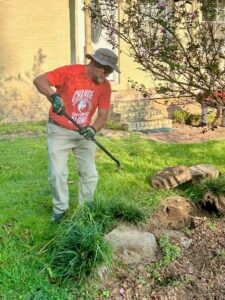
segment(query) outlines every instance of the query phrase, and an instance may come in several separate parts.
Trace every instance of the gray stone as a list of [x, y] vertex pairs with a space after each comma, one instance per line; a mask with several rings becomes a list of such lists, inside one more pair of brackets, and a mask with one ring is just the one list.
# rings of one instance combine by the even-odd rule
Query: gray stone
[[192, 182], [197, 183], [201, 181], [203, 179], [207, 177], [212, 178], [217, 178], [220, 174], [220, 172], [218, 170], [207, 164], [198, 164], [200, 165], [196, 165], [189, 168], [192, 178]]
[[156, 253], [158, 246], [154, 235], [148, 232], [143, 232], [131, 227], [125, 226], [119, 226], [104, 237], [110, 242], [114, 250], [115, 255], [119, 257], [124, 259], [128, 263], [136, 263], [146, 259], [150, 260], [155, 261], [156, 257]]

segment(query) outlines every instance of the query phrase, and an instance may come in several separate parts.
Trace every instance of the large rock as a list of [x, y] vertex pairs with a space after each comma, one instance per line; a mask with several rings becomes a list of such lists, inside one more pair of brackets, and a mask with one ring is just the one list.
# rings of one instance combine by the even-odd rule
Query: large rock
[[110, 242], [112, 246], [116, 255], [117, 256], [124, 259], [128, 263], [136, 263], [146, 259], [154, 261], [156, 258], [156, 253], [158, 246], [154, 235], [148, 232], [143, 232], [131, 227], [125, 226], [119, 226], [104, 237]]
[[207, 178], [217, 178], [220, 174], [220, 172], [218, 170], [207, 164], [198, 164], [200, 165], [196, 165], [189, 168], [192, 178], [192, 182], [194, 183], [198, 183], [204, 179]]
[[192, 177], [189, 168], [188, 168], [184, 166], [176, 166], [174, 167], [169, 167], [155, 174], [152, 179], [151, 183], [153, 187], [158, 189], [159, 188], [168, 190], [172, 188], [176, 187], [185, 182], [190, 181]]
[[174, 229], [180, 229], [190, 225], [192, 221], [191, 215], [193, 211], [193, 207], [192, 206], [185, 198], [178, 196], [173, 196], [163, 199], [160, 205], [154, 214], [154, 219], [156, 219], [159, 224], [161, 228]]

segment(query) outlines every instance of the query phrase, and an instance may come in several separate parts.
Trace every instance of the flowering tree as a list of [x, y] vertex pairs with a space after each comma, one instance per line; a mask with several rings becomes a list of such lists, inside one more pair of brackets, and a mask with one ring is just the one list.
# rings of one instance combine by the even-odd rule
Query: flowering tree
[[[125, 41], [127, 46], [126, 50], [143, 71], [156, 81], [156, 91], [161, 94], [169, 96], [180, 97], [189, 94], [194, 101], [202, 102], [207, 97], [212, 96], [215, 90], [225, 90], [225, 70], [224, 66], [225, 54], [225, 50], [224, 27], [222, 22], [216, 22], [220, 17], [220, 12], [215, 8], [216, 1], [210, 0], [195, 1], [175, 0], [140, 0], [136, 1], [132, 0], [96, 0], [86, 7], [89, 11], [93, 22], [99, 22], [102, 27], [106, 29], [108, 42], [115, 48], [119, 46], [117, 42], [121, 39]], [[143, 84], [137, 81], [132, 81], [132, 86], [142, 92], [144, 96], [151, 98], [151, 93]], [[120, 16], [118, 20], [114, 16], [120, 7]], [[220, 104], [221, 99], [219, 97], [216, 101]]]

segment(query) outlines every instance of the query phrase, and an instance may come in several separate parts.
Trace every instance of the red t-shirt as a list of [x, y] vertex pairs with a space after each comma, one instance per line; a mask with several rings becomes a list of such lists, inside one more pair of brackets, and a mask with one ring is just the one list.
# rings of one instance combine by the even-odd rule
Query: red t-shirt
[[[95, 112], [96, 108], [110, 110], [110, 103], [111, 89], [110, 84], [107, 80], [103, 83], [99, 84], [96, 84], [86, 76], [85, 71], [85, 65], [69, 65], [61, 67], [49, 72], [45, 73], [51, 86], [55, 86], [57, 91], [60, 95], [64, 102], [65, 106], [65, 110], [68, 115], [73, 119], [82, 127], [89, 125], [91, 122], [92, 117]], [[64, 127], [72, 130], [76, 129], [74, 125], [64, 116], [60, 116], [53, 112], [51, 105], [49, 112], [49, 117], [58, 124]]]

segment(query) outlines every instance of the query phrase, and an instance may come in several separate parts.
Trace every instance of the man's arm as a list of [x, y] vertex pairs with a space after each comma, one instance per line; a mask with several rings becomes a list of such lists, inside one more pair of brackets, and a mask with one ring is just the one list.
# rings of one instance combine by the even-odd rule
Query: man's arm
[[43, 74], [37, 77], [33, 80], [33, 83], [36, 87], [39, 92], [44, 95], [49, 99], [52, 104], [53, 108], [53, 112], [54, 112], [59, 115], [63, 115], [65, 108], [63, 101], [58, 93], [56, 93], [54, 89], [50, 86], [47, 76]]
[[55, 94], [55, 90], [50, 86], [47, 76], [43, 74], [44, 75], [41, 75], [37, 77], [33, 80], [33, 83], [37, 89], [40, 93], [46, 96], [51, 96], [54, 92]]
[[107, 120], [109, 112], [108, 110], [104, 109], [98, 109], [98, 114], [96, 119], [92, 125], [95, 128], [96, 132], [100, 130], [105, 124]]

